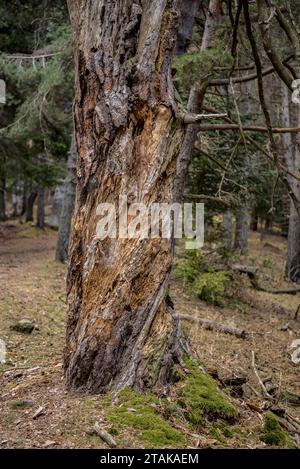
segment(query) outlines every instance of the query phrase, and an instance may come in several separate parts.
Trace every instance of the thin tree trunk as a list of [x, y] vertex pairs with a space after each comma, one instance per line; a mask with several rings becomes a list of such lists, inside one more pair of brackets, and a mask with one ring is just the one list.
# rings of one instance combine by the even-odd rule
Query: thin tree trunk
[[[174, 200], [179, 203], [182, 199], [189, 166], [199, 130], [199, 123], [195, 124], [190, 124], [187, 129], [177, 162], [176, 174], [177, 173], [175, 185]], [[209, 8], [210, 12], [206, 22], [209, 22], [209, 26], [205, 28], [204, 34], [202, 40], [201, 50], [203, 51], [214, 46], [215, 34], [215, 29], [220, 18], [220, 0], [211, 0]], [[192, 87], [189, 96], [187, 110], [191, 113], [201, 113], [202, 106], [207, 86], [206, 82], [201, 83], [197, 82]]]
[[233, 222], [233, 216], [232, 211], [228, 210], [224, 213], [223, 218], [223, 227], [224, 231], [223, 240], [224, 246], [229, 250], [233, 248], [233, 237], [234, 233]]
[[67, 163], [67, 174], [64, 186], [64, 196], [60, 218], [58, 236], [56, 250], [56, 260], [60, 262], [65, 262], [68, 258], [69, 241], [71, 226], [71, 222], [73, 214], [75, 202], [76, 184], [76, 163], [77, 155], [75, 137], [73, 136]]
[[0, 181], [0, 221], [5, 221], [7, 217], [6, 216], [6, 202], [5, 198], [6, 190], [6, 184], [5, 177], [1, 176]]
[[[242, 254], [246, 253], [248, 246], [248, 241], [249, 209], [249, 204], [244, 195], [244, 199], [242, 204], [236, 211], [236, 224], [235, 235], [234, 248], [238, 253]], [[250, 116], [252, 111], [251, 94], [251, 82], [240, 83], [240, 101], [238, 104], [239, 111], [242, 116]], [[247, 178], [249, 171], [251, 162], [248, 154], [245, 154], [244, 167], [245, 175]]]
[[243, 254], [247, 252], [248, 246], [248, 212], [246, 208], [247, 207], [239, 207], [236, 213], [236, 222], [235, 235], [234, 248], [238, 253]]
[[[285, 270], [285, 275], [291, 280], [300, 283], [300, 218], [296, 210], [292, 201], [290, 201], [289, 227], [288, 230], [288, 241], [287, 260]], [[282, 135], [282, 150], [285, 162], [289, 170], [289, 171], [297, 173], [300, 168], [300, 152], [299, 147], [300, 143], [300, 139], [297, 135], [295, 145], [294, 145], [290, 134]], [[296, 117], [296, 122], [300, 122], [298, 109], [291, 105], [291, 94], [284, 82], [282, 85], [282, 104], [281, 108], [282, 112], [282, 125], [291, 125], [293, 120], [291, 113], [294, 112]], [[300, 201], [300, 195], [299, 182], [289, 176], [289, 182], [296, 196]]]
[[216, 25], [220, 18], [221, 8], [221, 0], [210, 0], [209, 5], [207, 16], [205, 23], [205, 27], [201, 46], [201, 50], [206, 50], [215, 46], [216, 32]]
[[259, 231], [258, 230], [258, 223], [259, 219], [257, 211], [257, 207], [253, 208], [251, 215], [250, 225], [250, 229], [255, 232]]
[[40, 229], [44, 229], [45, 227], [45, 191], [43, 186], [39, 186], [38, 188], [37, 195], [38, 198], [37, 203], [37, 220], [36, 227]]
[[[286, 274], [290, 280], [295, 282], [300, 283], [300, 218], [295, 208], [294, 203], [291, 202], [290, 209], [289, 225], [288, 238], [288, 251], [286, 267]], [[300, 134], [297, 134], [294, 149], [294, 171], [296, 174], [300, 174]], [[298, 201], [300, 201], [300, 182], [293, 178], [291, 182], [293, 191], [296, 196]], [[300, 114], [297, 108], [297, 118], [300, 125]]]
[[60, 218], [61, 215], [64, 196], [64, 184], [59, 184], [61, 185], [56, 186], [54, 196], [51, 214], [48, 221], [48, 225], [52, 228], [54, 229], [58, 229], [59, 228]]
[[149, 205], [154, 202], [172, 202], [174, 195], [174, 182], [178, 152], [183, 140], [184, 130], [176, 118], [171, 79], [171, 60], [177, 32], [176, 1], [146, 0], [141, 7], [132, 1], [116, 2], [93, 0], [68, 3], [75, 34], [76, 78], [75, 123], [78, 158], [78, 181], [75, 213], [70, 252], [70, 264], [67, 283], [69, 307], [64, 367], [68, 389], [101, 392], [131, 386], [140, 390], [167, 385], [171, 381], [174, 368], [181, 363], [181, 336], [179, 319], [167, 294], [173, 255], [173, 239], [96, 239], [97, 207], [102, 203], [112, 203], [118, 209], [119, 195], [127, 195], [129, 201]]
[[21, 207], [20, 214], [19, 213], [20, 218], [23, 217], [26, 212], [27, 200], [27, 186], [26, 181], [24, 181], [23, 186], [22, 199], [22, 203]]
[[27, 200], [26, 207], [26, 217], [25, 221], [28, 222], [34, 221], [33, 220], [33, 210], [34, 204], [38, 194], [37, 195], [37, 191], [32, 191], [29, 196]]

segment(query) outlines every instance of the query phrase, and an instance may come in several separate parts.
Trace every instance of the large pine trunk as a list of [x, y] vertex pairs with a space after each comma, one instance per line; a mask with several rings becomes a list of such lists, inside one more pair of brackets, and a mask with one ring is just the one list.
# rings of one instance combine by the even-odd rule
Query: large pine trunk
[[65, 372], [68, 389], [95, 392], [104, 392], [130, 386], [140, 390], [167, 385], [171, 381], [174, 369], [181, 361], [181, 338], [179, 322], [167, 293], [173, 255], [173, 239], [107, 239], [100, 241], [95, 238], [97, 219], [96, 211], [98, 204], [108, 202], [118, 205], [119, 195], [128, 195], [128, 202], [141, 202], [148, 205], [154, 202], [173, 202], [176, 160], [184, 135], [183, 128], [176, 118], [171, 77], [171, 59], [175, 44], [178, 18], [176, 0], [147, 0], [143, 2], [95, 0], [83, 1], [69, 1], [69, 8], [75, 34], [76, 64], [75, 130], [78, 155], [78, 181], [75, 212], [70, 251], [70, 265], [68, 275], [68, 291], [69, 311], [65, 355]]

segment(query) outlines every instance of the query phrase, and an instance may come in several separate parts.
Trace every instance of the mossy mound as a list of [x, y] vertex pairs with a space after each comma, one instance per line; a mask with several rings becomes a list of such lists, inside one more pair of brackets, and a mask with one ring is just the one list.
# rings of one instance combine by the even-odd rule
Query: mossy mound
[[274, 415], [270, 413], [267, 413], [265, 419], [261, 439], [265, 443], [271, 446], [275, 446], [283, 448], [290, 448], [288, 449], [296, 448], [296, 446], [287, 432], [283, 430], [278, 421]]
[[178, 404], [185, 409], [186, 418], [192, 425], [197, 427], [203, 423], [204, 416], [214, 419], [221, 419], [229, 421], [233, 421], [237, 417], [238, 413], [237, 409], [232, 405], [223, 393], [218, 389], [214, 380], [202, 371], [197, 363], [188, 358], [185, 358], [185, 364], [189, 372], [183, 383], [178, 391]]
[[124, 427], [130, 427], [139, 433], [139, 440], [143, 447], [150, 448], [161, 448], [165, 447], [170, 448], [180, 448], [185, 447], [187, 443], [185, 438], [181, 433], [176, 430], [165, 420], [159, 414], [159, 400], [154, 396], [149, 394], [143, 395], [137, 393], [131, 389], [125, 388], [118, 394], [118, 404], [115, 406], [111, 406], [111, 395], [104, 401], [107, 407], [106, 412], [107, 421], [114, 426], [114, 431], [121, 429]]

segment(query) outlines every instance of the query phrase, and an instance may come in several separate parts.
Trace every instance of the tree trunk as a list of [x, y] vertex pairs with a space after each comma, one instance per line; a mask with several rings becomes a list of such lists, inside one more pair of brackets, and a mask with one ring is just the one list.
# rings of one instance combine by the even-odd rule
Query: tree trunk
[[[300, 218], [292, 201], [291, 203], [290, 208], [288, 239], [288, 251], [286, 267], [286, 274], [289, 279], [300, 284]], [[296, 174], [300, 174], [300, 136], [299, 132], [296, 136], [296, 141], [294, 147], [294, 171]], [[300, 182], [294, 178], [291, 178], [291, 183], [293, 191], [299, 202], [300, 200]], [[300, 114], [297, 108], [297, 114], [298, 126], [300, 123]]]
[[251, 214], [250, 227], [251, 230], [257, 232], [258, 230], [258, 223], [259, 219], [257, 209], [257, 207], [254, 207]]
[[241, 207], [237, 210], [236, 217], [236, 222], [235, 237], [234, 248], [238, 253], [243, 254], [247, 252], [248, 244], [248, 213], [246, 208]]
[[58, 229], [59, 228], [60, 218], [61, 215], [64, 196], [64, 184], [59, 184], [61, 185], [56, 186], [55, 190], [54, 197], [51, 214], [48, 221], [48, 225], [52, 228], [54, 229]]
[[201, 46], [201, 50], [206, 50], [215, 47], [216, 26], [216, 22], [218, 22], [220, 18], [221, 10], [221, 0], [210, 0], [209, 5], [207, 16], [205, 23], [205, 27]]
[[37, 191], [32, 191], [29, 196], [27, 200], [26, 209], [26, 217], [25, 221], [28, 222], [34, 221], [33, 220], [33, 210], [34, 204], [38, 194], [37, 195]]
[[194, 23], [195, 23], [195, 18], [198, 12], [199, 6], [199, 0], [180, 0], [179, 2], [180, 6], [181, 14], [179, 31], [176, 45], [176, 49], [175, 54], [178, 55], [184, 54], [187, 50], [189, 43], [192, 39]]
[[19, 215], [20, 219], [23, 217], [26, 212], [27, 200], [27, 184], [25, 180], [23, 184], [22, 199], [22, 203], [20, 213]]
[[223, 241], [225, 248], [229, 249], [229, 250], [233, 248], [233, 236], [234, 232], [233, 227], [233, 216], [232, 211], [228, 210], [224, 213], [223, 218], [223, 228], [224, 230]]
[[76, 165], [77, 155], [75, 137], [73, 136], [67, 163], [67, 174], [64, 186], [64, 196], [59, 225], [58, 237], [56, 249], [56, 260], [60, 262], [65, 262], [68, 258], [68, 253], [69, 241], [71, 226], [71, 222], [73, 214], [75, 202], [76, 184]]
[[[236, 224], [235, 235], [234, 248], [238, 253], [242, 254], [246, 253], [248, 246], [248, 235], [249, 213], [249, 204], [247, 199], [247, 195], [244, 195], [243, 200], [241, 200], [242, 204], [236, 211]], [[251, 82], [240, 83], [240, 100], [238, 104], [239, 111], [241, 115], [247, 117], [251, 116], [252, 108], [251, 95]], [[244, 157], [244, 166], [245, 178], [247, 182], [247, 179], [251, 163], [249, 155], [246, 153]]]
[[6, 216], [6, 202], [5, 198], [6, 190], [6, 184], [5, 177], [1, 176], [0, 181], [0, 221], [5, 221], [7, 217]]
[[[177, 162], [176, 177], [175, 185], [174, 200], [179, 203], [182, 199], [184, 190], [185, 182], [187, 178], [189, 165], [192, 157], [192, 153], [196, 142], [199, 129], [199, 123], [189, 125], [186, 131], [184, 139]], [[210, 13], [205, 22], [209, 22], [209, 26], [205, 29], [202, 40], [201, 49], [203, 51], [214, 46], [215, 30], [220, 18], [220, 0], [211, 0], [210, 5]], [[207, 82], [202, 83], [196, 82], [193, 85], [190, 91], [187, 109], [189, 113], [201, 113], [205, 93], [207, 89]]]
[[[288, 241], [287, 260], [285, 269], [285, 273], [288, 278], [295, 282], [300, 283], [300, 218], [296, 210], [292, 201], [290, 201], [290, 209], [288, 235]], [[292, 135], [288, 134], [282, 135], [282, 151], [286, 165], [291, 172], [299, 173], [300, 165], [300, 138], [297, 133], [295, 145], [293, 145]], [[281, 108], [282, 112], [282, 125], [289, 126], [293, 124], [293, 119], [292, 112], [295, 116], [295, 123], [297, 126], [300, 121], [298, 106], [290, 104], [291, 102], [291, 94], [284, 82], [282, 85], [282, 104]], [[289, 182], [298, 200], [300, 200], [300, 192], [299, 183], [300, 182], [289, 176]]]
[[38, 188], [37, 195], [38, 198], [37, 203], [37, 220], [36, 227], [40, 229], [44, 229], [45, 227], [45, 191], [43, 186], [39, 186]]
[[95, 237], [97, 221], [97, 206], [101, 203], [110, 202], [118, 209], [119, 195], [126, 195], [130, 203], [172, 202], [177, 157], [185, 132], [176, 118], [171, 77], [171, 61], [176, 39], [178, 18], [175, 1], [147, 0], [140, 6], [133, 1], [115, 2], [100, 0], [69, 2], [69, 8], [75, 33], [76, 65], [75, 127], [78, 156], [78, 179], [75, 214], [70, 249], [70, 264], [67, 283], [69, 307], [64, 367], [68, 389], [95, 392], [104, 392], [130, 386], [140, 390], [167, 385], [171, 380], [174, 367], [181, 363], [181, 337], [179, 319], [167, 294], [173, 255], [173, 239], [108, 239], [100, 240]]

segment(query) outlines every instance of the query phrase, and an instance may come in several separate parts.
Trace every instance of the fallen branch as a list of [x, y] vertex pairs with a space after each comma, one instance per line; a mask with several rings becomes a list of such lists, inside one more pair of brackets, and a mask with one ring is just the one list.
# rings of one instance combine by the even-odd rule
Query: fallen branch
[[[249, 266], [237, 264], [235, 264], [231, 266], [232, 270], [233, 270], [238, 272], [247, 274], [252, 285], [256, 290], [268, 293], [275, 294], [290, 294], [294, 295], [300, 292], [300, 287], [298, 288], [292, 288], [272, 289], [263, 287], [259, 284], [256, 276], [258, 271], [258, 268], [254, 266]], [[295, 318], [297, 318], [297, 311], [296, 314]]]
[[[233, 131], [240, 131], [240, 130], [244, 131], [255, 132], [268, 133], [268, 127], [257, 126], [251, 125], [253, 126], [240, 126], [237, 124], [225, 124], [200, 124], [198, 129], [201, 133], [201, 131], [215, 131], [213, 130], [226, 131], [230, 130]], [[296, 133], [300, 132], [300, 127], [280, 128], [276, 128], [274, 127], [271, 129], [273, 133], [281, 134], [286, 133]], [[227, 115], [220, 114], [219, 117], [227, 117]]]
[[265, 386], [258, 373], [255, 363], [255, 354], [253, 350], [252, 353], [252, 367], [255, 375], [263, 391], [264, 397], [266, 397], [270, 399], [273, 399], [271, 395], [268, 392]]
[[180, 315], [180, 319], [183, 320], [194, 323], [200, 324], [204, 329], [217, 331], [223, 333], [234, 335], [239, 338], [245, 339], [247, 335], [246, 331], [235, 327], [229, 326], [223, 324], [208, 320], [188, 315]]
[[196, 114], [187, 112], [182, 115], [182, 119], [183, 123], [187, 124], [191, 124], [196, 123], [204, 119], [215, 119], [228, 117], [227, 113], [223, 113], [219, 114], [220, 113], [206, 114], [204, 113], [200, 114]]

